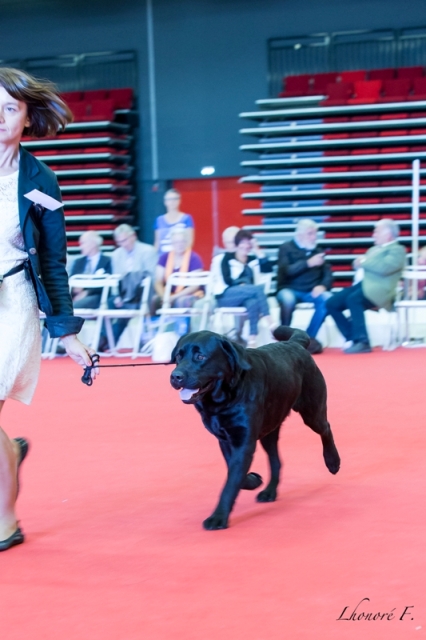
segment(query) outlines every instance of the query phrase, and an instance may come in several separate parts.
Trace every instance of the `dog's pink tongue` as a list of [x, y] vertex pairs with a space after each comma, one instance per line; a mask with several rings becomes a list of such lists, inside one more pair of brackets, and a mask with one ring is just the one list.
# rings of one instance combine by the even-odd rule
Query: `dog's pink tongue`
[[198, 389], [189, 389], [183, 388], [179, 391], [180, 395], [180, 398], [183, 400], [188, 400], [195, 394], [200, 390]]

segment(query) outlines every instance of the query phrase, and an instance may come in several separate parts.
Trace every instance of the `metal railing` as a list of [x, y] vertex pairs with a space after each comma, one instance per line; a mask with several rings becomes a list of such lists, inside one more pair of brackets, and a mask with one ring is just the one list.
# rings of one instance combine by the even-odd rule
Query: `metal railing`
[[18, 59], [0, 59], [0, 66], [19, 68], [38, 77], [47, 79], [55, 83], [62, 92], [120, 88], [129, 87], [137, 90], [137, 52], [130, 51], [117, 51], [62, 55], [49, 57]]
[[381, 68], [426, 65], [426, 26], [396, 30], [391, 29], [348, 31], [277, 38], [269, 38], [268, 43], [268, 88], [270, 97], [276, 97], [282, 89], [282, 78], [287, 75], [292, 75], [362, 69], [367, 70]]

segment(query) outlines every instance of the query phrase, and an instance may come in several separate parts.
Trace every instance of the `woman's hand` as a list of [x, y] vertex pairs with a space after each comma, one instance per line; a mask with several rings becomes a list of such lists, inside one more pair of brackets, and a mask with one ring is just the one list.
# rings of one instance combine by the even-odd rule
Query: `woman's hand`
[[[61, 340], [65, 348], [68, 355], [78, 364], [84, 368], [88, 366], [92, 366], [91, 356], [95, 355], [95, 351], [82, 343], [75, 334], [71, 334], [62, 337]], [[91, 374], [92, 380], [95, 380], [97, 375], [99, 374], [99, 368], [92, 369]]]

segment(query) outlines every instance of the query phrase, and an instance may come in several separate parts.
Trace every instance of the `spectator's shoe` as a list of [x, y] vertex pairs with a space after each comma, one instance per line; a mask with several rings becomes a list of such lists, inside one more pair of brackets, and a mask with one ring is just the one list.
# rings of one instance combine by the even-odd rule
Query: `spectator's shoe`
[[240, 345], [240, 346], [247, 347], [247, 342], [242, 337], [240, 333], [239, 333], [234, 329], [226, 333], [226, 337], [230, 340]]
[[24, 543], [24, 535], [19, 527], [18, 527], [14, 533], [8, 538], [6, 540], [0, 541], [0, 552], [7, 550], [12, 547]]
[[344, 353], [349, 354], [371, 353], [372, 351], [371, 347], [370, 347], [369, 343], [361, 342], [355, 342], [353, 345], [344, 350]]
[[310, 338], [310, 341], [307, 347], [308, 352], [313, 355], [315, 354], [319, 354], [323, 352], [323, 347], [321, 343], [315, 338]]
[[101, 336], [97, 350], [98, 353], [103, 353], [109, 350], [109, 345], [108, 340], [105, 336]]

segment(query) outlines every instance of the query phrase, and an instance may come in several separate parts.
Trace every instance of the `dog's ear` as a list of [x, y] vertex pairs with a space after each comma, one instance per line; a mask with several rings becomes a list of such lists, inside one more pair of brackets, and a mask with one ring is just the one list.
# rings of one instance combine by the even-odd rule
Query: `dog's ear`
[[237, 344], [225, 338], [220, 339], [220, 345], [223, 350], [227, 356], [232, 368], [234, 375], [238, 373], [239, 370], [248, 370], [252, 368], [246, 356], [246, 352], [244, 348]]
[[184, 336], [181, 336], [173, 349], [172, 353], [171, 354], [170, 364], [176, 364], [176, 357], [178, 350], [179, 350], [181, 341]]

